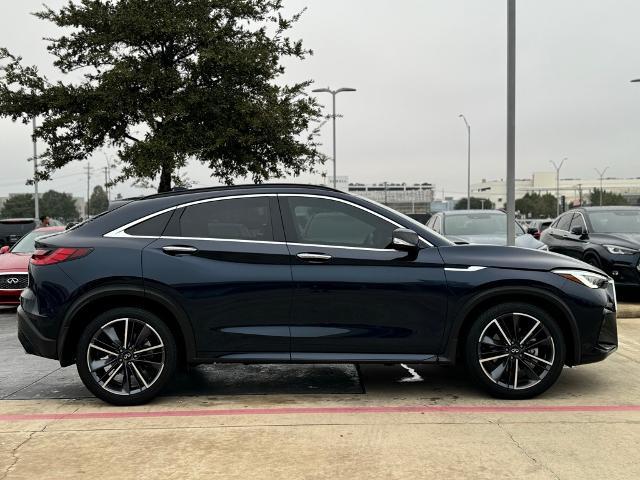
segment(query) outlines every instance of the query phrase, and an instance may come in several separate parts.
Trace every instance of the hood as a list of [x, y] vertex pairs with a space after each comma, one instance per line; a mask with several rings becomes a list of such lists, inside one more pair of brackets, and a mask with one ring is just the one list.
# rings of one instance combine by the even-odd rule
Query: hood
[[[506, 246], [506, 235], [490, 234], [485, 235], [463, 235], [451, 236], [447, 235], [446, 238], [447, 238], [455, 243], [465, 242], [470, 244], [485, 245], [493, 245]], [[515, 240], [516, 246], [520, 247], [536, 249], [541, 247], [543, 243], [537, 240], [530, 234], [518, 235]]]
[[16, 254], [9, 252], [0, 255], [0, 271], [7, 271], [18, 272], [23, 271], [26, 273], [28, 269], [29, 262], [31, 255], [30, 253], [20, 254]]
[[589, 240], [600, 245], [605, 244], [616, 245], [629, 248], [640, 249], [640, 234], [626, 233], [605, 234], [599, 233], [589, 233]]
[[584, 262], [559, 254], [526, 248], [494, 246], [486, 245], [459, 245], [455, 246], [438, 247], [446, 266], [479, 266], [525, 270], [548, 271], [555, 269], [581, 269], [603, 274], [600, 270]]

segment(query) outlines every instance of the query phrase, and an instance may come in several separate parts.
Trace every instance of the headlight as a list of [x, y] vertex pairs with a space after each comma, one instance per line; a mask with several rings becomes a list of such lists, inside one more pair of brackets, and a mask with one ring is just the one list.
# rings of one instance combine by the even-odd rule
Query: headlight
[[547, 251], [549, 250], [548, 246], [545, 244], [544, 244], [537, 248], [538, 250]]
[[609, 253], [619, 255], [628, 255], [633, 254], [637, 252], [637, 250], [625, 247], [613, 245], [603, 245], [608, 251]]
[[552, 272], [576, 283], [579, 283], [593, 289], [605, 287], [609, 281], [608, 277], [595, 273], [582, 270], [553, 270]]

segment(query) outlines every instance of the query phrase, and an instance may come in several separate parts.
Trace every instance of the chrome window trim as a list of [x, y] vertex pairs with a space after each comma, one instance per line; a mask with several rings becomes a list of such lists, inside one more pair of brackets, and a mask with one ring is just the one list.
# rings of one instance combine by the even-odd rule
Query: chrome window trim
[[[114, 238], [162, 238], [164, 237], [152, 236], [130, 235], [125, 233], [125, 230], [154, 217], [168, 212], [174, 210], [198, 204], [230, 199], [243, 198], [270, 197], [278, 196], [275, 194], [248, 194], [246, 195], [235, 195], [211, 198], [198, 200], [167, 208], [133, 221], [125, 225], [104, 234], [103, 237]], [[217, 239], [205, 238], [209, 240], [231, 240], [229, 239]], [[183, 239], [188, 237], [179, 237]]]
[[[289, 194], [263, 193], [261, 194], [231, 195], [204, 199], [189, 202], [161, 210], [135, 220], [104, 234], [103, 237], [112, 238], [129, 238], [187, 240], [221, 241], [247, 243], [276, 244], [283, 244], [288, 243], [292, 245], [316, 247], [324, 247], [350, 249], [374, 251], [389, 251], [389, 249], [381, 249], [333, 245], [327, 245], [311, 244], [288, 242], [233, 239], [198, 237], [152, 236], [132, 235], [127, 234], [125, 230], [145, 221], [168, 212], [193, 205], [212, 202], [222, 200], [228, 200], [242, 198], [273, 197], [298, 197], [319, 198], [331, 200], [350, 205], [360, 209], [380, 218], [390, 223], [398, 228], [404, 228], [403, 226], [392, 220], [382, 215], [367, 208], [347, 200], [326, 195], [312, 194]], [[430, 247], [434, 247], [432, 243], [420, 236], [420, 240]]]

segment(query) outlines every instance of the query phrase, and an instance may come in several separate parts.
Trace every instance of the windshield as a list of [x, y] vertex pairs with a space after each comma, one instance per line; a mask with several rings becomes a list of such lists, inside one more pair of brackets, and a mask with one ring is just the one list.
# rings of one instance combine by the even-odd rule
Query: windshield
[[[445, 216], [445, 220], [444, 231], [446, 235], [459, 236], [490, 235], [506, 235], [507, 215], [500, 213], [468, 213], [470, 214], [449, 215]], [[525, 233], [520, 225], [516, 222], [515, 227], [516, 235], [522, 235]]]
[[12, 253], [32, 253], [35, 249], [35, 243], [36, 239], [46, 236], [49, 236], [55, 233], [59, 233], [60, 232], [44, 231], [33, 231], [23, 237], [15, 244], [11, 250]]
[[618, 210], [590, 212], [589, 216], [592, 226], [593, 233], [627, 233], [636, 234], [640, 233], [640, 209], [636, 210]]

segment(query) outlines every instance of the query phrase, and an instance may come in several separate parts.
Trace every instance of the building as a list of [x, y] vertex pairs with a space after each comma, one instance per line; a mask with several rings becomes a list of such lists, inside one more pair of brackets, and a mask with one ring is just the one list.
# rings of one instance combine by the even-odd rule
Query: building
[[433, 200], [431, 203], [431, 212], [434, 213], [453, 210], [457, 201], [451, 197], [445, 197], [445, 200]]
[[426, 183], [403, 184], [384, 182], [382, 183], [372, 184], [348, 183], [348, 192], [386, 205], [402, 213], [429, 213], [434, 196], [434, 184]]
[[[584, 179], [561, 178], [559, 184], [559, 195], [564, 196], [567, 204], [571, 203], [575, 205], [592, 202], [589, 198], [589, 192], [596, 188], [600, 188], [600, 178]], [[556, 195], [556, 172], [536, 172], [528, 179], [515, 179], [516, 200], [528, 193], [549, 194]], [[640, 178], [605, 178], [601, 181], [603, 190], [623, 195], [630, 204], [638, 204], [640, 199]], [[498, 209], [506, 206], [506, 183], [503, 179], [487, 181], [483, 178], [482, 182], [471, 185], [471, 195], [480, 198], [486, 198], [492, 201]]]

